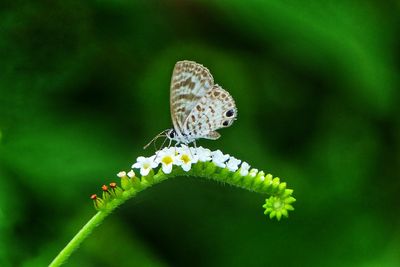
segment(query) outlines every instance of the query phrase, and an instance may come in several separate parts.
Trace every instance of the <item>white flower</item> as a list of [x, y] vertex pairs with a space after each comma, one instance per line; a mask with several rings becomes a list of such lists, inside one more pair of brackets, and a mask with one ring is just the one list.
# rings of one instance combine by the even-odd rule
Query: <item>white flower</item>
[[161, 153], [166, 153], [171, 154], [175, 153], [176, 149], [173, 147], [164, 147], [163, 149], [156, 151], [155, 155], [157, 155], [156, 161], [157, 160], [161, 157], [157, 156]]
[[117, 175], [120, 179], [121, 178], [126, 176], [126, 172], [124, 171], [119, 172]]
[[206, 162], [211, 160], [211, 151], [208, 149], [202, 147], [198, 147], [196, 150], [196, 154], [198, 158], [198, 160], [202, 162]]
[[256, 168], [252, 169], [251, 169], [249, 174], [250, 174], [251, 177], [255, 177], [257, 175], [258, 171], [258, 169], [254, 169]]
[[173, 165], [176, 161], [176, 158], [174, 150], [170, 148], [166, 148], [168, 149], [163, 149], [163, 150], [157, 153], [157, 162], [160, 162], [162, 165], [162, 169], [165, 174], [167, 174], [171, 173]]
[[135, 177], [135, 174], [133, 170], [130, 170], [127, 174], [127, 176], [131, 178]]
[[226, 166], [230, 171], [235, 172], [238, 168], [238, 166], [241, 162], [241, 160], [239, 160], [232, 156], [232, 158], [231, 156], [226, 164]]
[[220, 150], [217, 150], [212, 152], [212, 162], [217, 166], [223, 168], [225, 168], [225, 161], [230, 157], [229, 154], [224, 155]]
[[190, 170], [193, 163], [197, 163], [198, 159], [196, 155], [193, 150], [189, 149], [187, 146], [177, 147], [178, 155], [176, 156], [177, 162], [176, 160], [176, 165], [179, 165], [186, 172]]
[[140, 174], [143, 176], [147, 176], [149, 173], [151, 169], [156, 168], [159, 164], [159, 163], [155, 161], [155, 155], [152, 156], [148, 158], [142, 157], [142, 156], [137, 158], [137, 162], [131, 166], [133, 167], [131, 168], [140, 168]]
[[250, 165], [246, 162], [242, 162], [240, 169], [240, 175], [243, 176], [247, 176], [249, 172]]
[[177, 154], [191, 153], [191, 154], [195, 153], [195, 152], [194, 148], [188, 146], [184, 144], [180, 145], [182, 146], [176, 147], [174, 148]]

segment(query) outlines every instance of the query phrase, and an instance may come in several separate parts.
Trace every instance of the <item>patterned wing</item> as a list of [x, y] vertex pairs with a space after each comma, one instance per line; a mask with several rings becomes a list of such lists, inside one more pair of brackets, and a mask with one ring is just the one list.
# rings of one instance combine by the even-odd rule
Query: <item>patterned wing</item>
[[220, 138], [221, 135], [217, 132], [216, 131], [212, 131], [210, 132], [206, 135], [201, 137], [204, 138], [214, 140], [218, 140], [216, 139]]
[[171, 115], [174, 128], [177, 133], [181, 134], [185, 120], [201, 98], [205, 96], [208, 91], [210, 91], [214, 83], [213, 78], [208, 69], [203, 66], [202, 65], [192, 61], [180, 61], [175, 64], [171, 81], [170, 96], [170, 103]]
[[237, 111], [234, 100], [230, 94], [218, 85], [214, 85], [212, 89], [205, 94], [195, 106], [185, 121], [183, 131], [184, 134], [190, 134], [195, 138], [219, 139], [219, 134], [215, 130], [225, 127], [229, 127], [237, 117]]

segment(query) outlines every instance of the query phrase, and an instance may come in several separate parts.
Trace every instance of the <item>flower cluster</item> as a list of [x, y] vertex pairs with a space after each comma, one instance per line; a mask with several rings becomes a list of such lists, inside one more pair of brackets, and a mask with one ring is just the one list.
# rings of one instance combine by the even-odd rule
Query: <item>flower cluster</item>
[[[240, 160], [228, 154], [224, 154], [220, 150], [212, 151], [206, 148], [200, 147], [193, 148], [184, 145], [177, 147], [165, 148], [156, 152], [155, 154], [149, 157], [138, 157], [132, 168], [129, 172], [121, 171], [117, 175], [121, 180], [119, 188], [116, 183], [112, 183], [108, 186], [102, 185], [102, 198], [92, 194], [91, 198], [94, 202], [95, 208], [99, 210], [109, 210], [114, 208], [144, 189], [169, 178], [185, 175], [189, 175], [211, 179], [253, 191], [266, 194], [270, 196], [263, 206], [265, 210], [265, 214], [272, 218], [280, 219], [288, 216], [288, 211], [293, 210], [292, 203], [296, 201], [292, 196], [293, 190], [286, 188], [286, 182], [281, 182], [279, 178], [250, 167], [248, 163]], [[141, 176], [136, 176], [135, 172], [137, 169]]]
[[156, 168], [161, 164], [162, 171], [166, 174], [170, 174], [172, 172], [173, 166], [179, 166], [186, 172], [190, 171], [193, 164], [200, 162], [213, 162], [218, 167], [223, 168], [227, 168], [229, 171], [234, 172], [240, 168], [240, 174], [245, 177], [248, 173], [250, 168], [249, 164], [227, 154], [223, 154], [220, 150], [212, 151], [202, 147], [195, 148], [182, 145], [183, 146], [166, 148], [156, 152], [155, 155], [146, 158], [141, 156], [137, 158], [137, 162], [132, 165], [132, 168], [136, 169], [140, 169], [140, 174], [143, 176], [147, 176], [151, 170]]

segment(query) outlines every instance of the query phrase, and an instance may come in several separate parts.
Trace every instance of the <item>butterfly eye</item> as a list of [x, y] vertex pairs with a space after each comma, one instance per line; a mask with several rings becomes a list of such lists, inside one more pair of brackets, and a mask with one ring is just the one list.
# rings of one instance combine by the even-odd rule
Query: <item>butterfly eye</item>
[[229, 110], [226, 112], [226, 116], [228, 117], [232, 117], [234, 114], [234, 110]]
[[224, 121], [223, 124], [223, 126], [228, 126], [229, 125], [229, 121]]
[[174, 130], [171, 130], [169, 133], [169, 137], [172, 138], [174, 138], [175, 134]]

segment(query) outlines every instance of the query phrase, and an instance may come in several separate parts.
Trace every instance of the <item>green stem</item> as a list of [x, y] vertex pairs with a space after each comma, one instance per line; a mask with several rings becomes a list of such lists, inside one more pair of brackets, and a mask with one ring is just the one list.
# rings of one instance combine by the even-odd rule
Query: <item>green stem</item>
[[185, 172], [180, 168], [174, 168], [171, 174], [164, 174], [161, 169], [154, 175], [153, 169], [149, 175], [141, 178], [137, 177], [128, 178], [127, 176], [121, 177], [121, 187], [117, 186], [103, 191], [103, 198], [99, 198], [95, 199], [95, 205], [98, 211], [83, 227], [61, 251], [49, 265], [50, 267], [61, 266], [69, 257], [90, 234], [94, 228], [98, 226], [109, 214], [127, 200], [134, 197], [139, 192], [158, 183], [177, 176], [189, 176], [200, 177], [214, 180], [253, 191], [270, 195], [263, 206], [265, 209], [265, 214], [271, 218], [275, 217], [279, 220], [283, 217], [288, 217], [288, 210], [293, 210], [292, 203], [296, 201], [292, 196], [293, 190], [286, 188], [286, 183], [281, 183], [279, 178], [273, 178], [272, 174], [265, 175], [263, 171], [253, 175], [240, 176], [240, 170], [232, 172], [225, 168], [219, 168], [211, 162], [199, 162], [193, 166], [189, 172]]
[[107, 217], [110, 212], [104, 211], [99, 211], [89, 220], [73, 238], [61, 251], [54, 259], [50, 264], [49, 266], [52, 267], [57, 266], [61, 266], [69, 257], [90, 234], [93, 230], [96, 227]]

